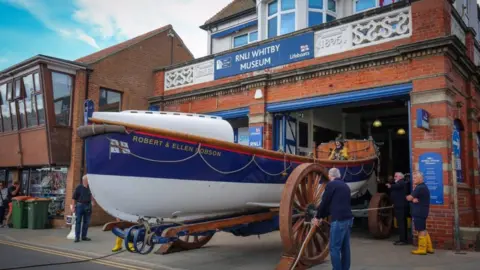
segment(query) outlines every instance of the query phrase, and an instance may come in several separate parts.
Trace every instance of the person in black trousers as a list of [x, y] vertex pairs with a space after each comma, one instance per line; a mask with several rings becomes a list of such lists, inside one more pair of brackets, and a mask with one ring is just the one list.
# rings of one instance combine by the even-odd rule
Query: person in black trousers
[[394, 209], [395, 217], [397, 221], [399, 232], [399, 241], [394, 242], [394, 245], [404, 245], [408, 244], [407, 233], [407, 215], [408, 211], [405, 209], [408, 207], [408, 203], [406, 199], [406, 184], [404, 176], [401, 172], [396, 172], [394, 176], [394, 184], [387, 183], [386, 185], [391, 191], [390, 195], [392, 199], [394, 205]]

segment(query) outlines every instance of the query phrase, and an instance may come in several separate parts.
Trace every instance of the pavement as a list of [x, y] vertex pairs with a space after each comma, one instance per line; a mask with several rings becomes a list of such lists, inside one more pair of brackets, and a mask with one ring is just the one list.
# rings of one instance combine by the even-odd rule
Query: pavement
[[[165, 255], [150, 254], [142, 255], [125, 252], [111, 256], [102, 260], [115, 264], [129, 265], [135, 269], [188, 270], [227, 270], [257, 270], [274, 269], [282, 254], [282, 245], [278, 231], [260, 236], [236, 237], [227, 233], [217, 233], [207, 245], [200, 249]], [[392, 246], [395, 236], [387, 240], [374, 240], [365, 231], [355, 230], [352, 235], [351, 243], [352, 255], [352, 270], [410, 269], [415, 270], [459, 270], [477, 270], [480, 259], [480, 253], [470, 252], [459, 256], [448, 250], [436, 250], [436, 254], [423, 256], [415, 256], [410, 254], [411, 246]], [[0, 244], [10, 243], [57, 252], [92, 258], [109, 255], [114, 243], [114, 236], [109, 232], [102, 232], [101, 228], [96, 227], [89, 229], [89, 236], [93, 241], [76, 243], [66, 238], [70, 230], [66, 229], [34, 230], [0, 229]], [[310, 269], [317, 270], [332, 269], [329, 260]], [[0, 270], [3, 266], [3, 260], [0, 260]]]

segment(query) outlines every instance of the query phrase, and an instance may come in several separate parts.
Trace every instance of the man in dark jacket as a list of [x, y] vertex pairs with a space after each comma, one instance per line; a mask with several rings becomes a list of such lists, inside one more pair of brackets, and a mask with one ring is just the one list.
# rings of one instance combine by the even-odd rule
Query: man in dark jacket
[[394, 176], [394, 183], [392, 184], [389, 183], [385, 185], [391, 190], [390, 196], [392, 199], [394, 206], [394, 211], [398, 226], [399, 230], [400, 237], [399, 241], [394, 242], [394, 245], [403, 245], [408, 244], [407, 237], [407, 218], [406, 216], [407, 212], [406, 207], [407, 209], [406, 190], [406, 184], [404, 176], [401, 172], [396, 172]]
[[428, 253], [434, 253], [431, 239], [426, 229], [426, 221], [428, 217], [429, 213], [430, 199], [430, 193], [428, 188], [423, 179], [423, 175], [420, 171], [413, 174], [414, 187], [413, 193], [405, 198], [412, 203], [412, 216], [415, 229], [418, 233], [418, 246], [417, 250], [412, 250], [412, 254], [419, 255], [424, 255]]
[[330, 253], [333, 270], [346, 270], [350, 269], [350, 232], [353, 221], [353, 217], [351, 209], [351, 191], [347, 184], [341, 180], [341, 174], [338, 168], [333, 168], [329, 170], [328, 177], [330, 181], [327, 184], [323, 195], [322, 200], [317, 212], [316, 217], [312, 219], [312, 223], [318, 226], [320, 226], [321, 220], [331, 215], [330, 240]]
[[75, 238], [74, 242], [80, 242], [80, 232], [81, 234], [81, 240], [86, 241], [90, 241], [91, 239], [87, 237], [88, 228], [92, 212], [92, 208], [95, 204], [95, 201], [92, 195], [89, 187], [88, 178], [85, 174], [82, 178], [82, 184], [78, 185], [75, 190], [73, 194], [71, 209], [75, 214], [76, 218], [75, 231]]

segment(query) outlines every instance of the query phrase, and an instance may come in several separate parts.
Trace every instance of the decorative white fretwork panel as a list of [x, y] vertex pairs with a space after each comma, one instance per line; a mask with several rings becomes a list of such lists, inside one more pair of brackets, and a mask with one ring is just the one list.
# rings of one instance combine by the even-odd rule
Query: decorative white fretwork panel
[[357, 22], [352, 23], [352, 40], [354, 48], [372, 45], [382, 42], [389, 41], [395, 39], [408, 37], [412, 34], [411, 17], [411, 9], [407, 8], [381, 15]]
[[168, 71], [165, 74], [165, 90], [171, 90], [177, 88], [200, 83], [211, 81], [214, 79], [214, 63], [213, 59], [203, 62], [183, 67]]
[[319, 31], [315, 33], [315, 57], [324, 56], [373, 45], [398, 39], [406, 38], [412, 36], [412, 24], [411, 7], [401, 9], [397, 10], [358, 21], [332, 28]]

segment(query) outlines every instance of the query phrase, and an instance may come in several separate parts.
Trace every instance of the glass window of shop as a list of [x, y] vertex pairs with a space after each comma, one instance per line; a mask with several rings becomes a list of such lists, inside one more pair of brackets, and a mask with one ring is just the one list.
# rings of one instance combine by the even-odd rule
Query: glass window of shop
[[28, 190], [25, 194], [33, 197], [46, 198], [50, 198], [52, 202], [49, 207], [49, 215], [52, 217], [62, 218], [64, 214], [65, 193], [67, 174], [67, 168], [65, 167], [59, 168], [48, 167], [44, 168], [35, 168], [23, 170], [22, 175], [22, 179], [23, 189]]

